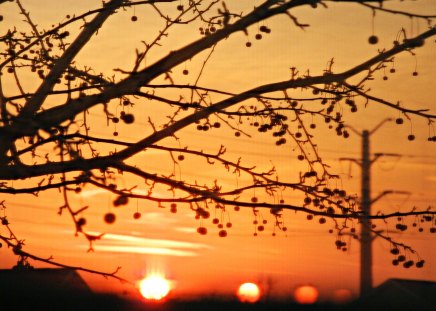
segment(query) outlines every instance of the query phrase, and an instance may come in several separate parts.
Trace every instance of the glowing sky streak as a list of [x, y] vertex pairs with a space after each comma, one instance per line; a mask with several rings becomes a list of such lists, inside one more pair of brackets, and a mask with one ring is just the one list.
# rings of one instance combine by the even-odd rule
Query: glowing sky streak
[[148, 247], [136, 246], [104, 245], [95, 245], [94, 248], [97, 251], [119, 253], [142, 254], [159, 255], [181, 257], [194, 257], [199, 255], [196, 252], [183, 250], [172, 249], [168, 248]]

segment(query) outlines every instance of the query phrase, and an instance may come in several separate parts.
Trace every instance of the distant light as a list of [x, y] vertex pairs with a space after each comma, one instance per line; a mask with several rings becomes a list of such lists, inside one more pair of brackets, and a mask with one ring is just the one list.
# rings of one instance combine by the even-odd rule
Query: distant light
[[257, 302], [260, 298], [261, 293], [259, 288], [256, 284], [252, 283], [244, 283], [242, 284], [241, 284], [237, 292], [237, 296], [240, 301], [246, 303], [253, 303]]
[[169, 281], [164, 277], [160, 275], [151, 275], [140, 281], [139, 286], [141, 295], [148, 300], [153, 300], [157, 301], [161, 300], [166, 297], [169, 293], [171, 289], [171, 285]]
[[353, 300], [353, 296], [352, 292], [348, 289], [339, 289], [334, 291], [333, 298], [334, 302], [338, 304], [345, 304], [350, 302]]
[[312, 304], [316, 302], [318, 298], [318, 291], [314, 286], [308, 285], [303, 285], [295, 289], [294, 294], [294, 298], [297, 303], [302, 304]]

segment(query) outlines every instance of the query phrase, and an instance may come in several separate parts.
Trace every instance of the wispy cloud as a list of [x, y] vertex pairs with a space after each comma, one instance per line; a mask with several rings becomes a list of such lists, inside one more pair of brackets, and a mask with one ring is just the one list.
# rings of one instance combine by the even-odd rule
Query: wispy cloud
[[155, 239], [135, 236], [118, 234], [109, 234], [104, 234], [104, 239], [95, 245], [94, 248], [96, 251], [139, 254], [149, 254], [184, 257], [189, 257], [198, 256], [200, 250], [211, 249], [211, 247], [205, 244], [163, 239]]
[[80, 193], [80, 195], [84, 198], [89, 198], [94, 196], [99, 195], [106, 193], [107, 193], [107, 190], [101, 189], [94, 189], [90, 190], [85, 190]]
[[195, 233], [197, 231], [196, 228], [190, 227], [175, 227], [174, 230], [178, 232], [187, 233]]
[[154, 239], [135, 236], [128, 235], [114, 234], [105, 234], [104, 236], [105, 240], [109, 240], [122, 242], [133, 243], [136, 245], [158, 247], [168, 247], [172, 248], [193, 249], [207, 249], [212, 248], [205, 244], [180, 241], [173, 240], [159, 239]]
[[164, 255], [168, 256], [187, 257], [191, 257], [198, 256], [197, 252], [182, 250], [173, 249], [167, 248], [145, 247], [139, 246], [130, 246], [108, 245], [98, 245], [94, 246], [95, 251], [100, 251], [120, 253], [143, 254]]

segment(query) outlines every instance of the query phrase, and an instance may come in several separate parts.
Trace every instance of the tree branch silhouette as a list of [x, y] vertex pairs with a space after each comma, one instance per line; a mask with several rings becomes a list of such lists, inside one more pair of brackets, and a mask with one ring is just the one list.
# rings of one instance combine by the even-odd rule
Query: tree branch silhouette
[[[269, 210], [275, 221], [274, 228], [284, 231], [282, 211], [289, 210], [306, 214], [309, 220], [315, 216], [322, 225], [328, 218], [334, 222], [339, 233], [347, 228], [347, 222], [358, 222], [366, 217], [372, 220], [392, 221], [400, 217], [416, 217], [426, 223], [435, 218], [434, 208], [363, 216], [358, 198], [342, 189], [329, 187], [329, 182], [340, 178], [322, 158], [312, 131], [316, 126], [315, 117], [325, 121], [341, 137], [348, 138], [347, 121], [344, 111], [355, 113], [369, 102], [388, 108], [407, 117], [425, 119], [431, 125], [436, 116], [430, 106], [417, 109], [393, 99], [373, 95], [369, 87], [375, 74], [382, 72], [395, 56], [405, 53], [412, 54], [436, 35], [436, 28], [430, 24], [436, 17], [388, 9], [379, 1], [345, 1], [371, 10], [428, 20], [429, 27], [412, 37], [397, 41], [389, 48], [378, 50], [376, 54], [339, 72], [334, 71], [332, 58], [323, 74], [313, 75], [291, 66], [288, 78], [274, 78], [242, 90], [230, 91], [200, 83], [219, 46], [232, 36], [242, 34], [248, 37], [250, 28], [258, 27], [257, 40], [272, 31], [264, 22], [279, 16], [287, 16], [294, 27], [304, 29], [310, 26], [292, 14], [295, 8], [305, 7], [334, 6], [337, 1], [299, 0], [266, 0], [245, 13], [235, 12], [223, 1], [190, 0], [171, 8], [173, 0], [147, 1], [112, 0], [84, 13], [71, 16], [47, 30], [40, 29], [20, 1], [14, 0], [29, 30], [22, 30], [14, 25], [1, 37], [0, 88], [0, 193], [40, 195], [52, 189], [60, 189], [63, 202], [59, 210], [70, 215], [77, 235], [82, 234], [89, 242], [91, 251], [93, 242], [103, 237], [86, 232], [83, 213], [89, 206], [77, 208], [70, 204], [69, 196], [80, 194], [82, 188], [89, 185], [116, 195], [113, 206], [127, 205], [130, 199], [141, 199], [155, 202], [160, 206], [179, 203], [189, 208], [200, 219], [210, 218], [210, 210], [249, 208], [256, 216], [259, 210]], [[125, 9], [138, 6], [149, 8], [163, 24], [154, 36], [135, 50], [135, 58], [130, 70], [119, 68], [113, 70], [117, 75], [95, 73], [92, 65], [79, 63], [78, 56], [115, 14], [123, 14]], [[273, 164], [269, 170], [261, 169], [245, 160], [243, 155], [231, 160], [222, 144], [215, 153], [205, 148], [182, 147], [178, 135], [192, 125], [207, 138], [207, 131], [218, 129], [248, 138], [269, 135], [276, 145], [293, 144], [298, 160], [306, 165], [306, 169], [296, 168], [295, 176], [280, 176]], [[187, 156], [245, 182], [230, 185], [219, 178], [209, 178], [207, 183], [175, 173]], [[137, 122], [143, 131], [131, 139], [118, 139], [116, 129], [111, 137], [95, 132], [97, 107], [103, 108], [97, 115], [106, 119], [107, 128], [122, 123], [128, 125]], [[176, 50], [162, 43], [175, 27], [194, 27], [200, 24], [200, 37]], [[24, 252], [20, 247], [24, 244], [13, 235], [6, 216], [0, 217], [9, 234], [0, 237], [18, 256], [65, 267], [65, 265]], [[150, 150], [158, 151], [168, 156], [167, 164], [174, 167], [171, 172], [147, 169], [137, 158]], [[182, 81], [174, 71], [194, 58], [202, 59], [193, 83]], [[120, 189], [115, 177], [122, 174], [146, 182], [141, 191], [137, 191], [138, 184]], [[155, 109], [165, 110], [164, 118], [150, 117], [140, 125], [136, 112]], [[303, 199], [287, 204], [279, 195], [287, 190], [297, 192]], [[380, 237], [405, 251], [415, 253], [411, 247], [378, 233]], [[122, 280], [114, 273], [102, 273], [78, 267], [70, 267]], [[159, 49], [163, 49], [150, 65], [146, 61], [147, 57]], [[155, 195], [157, 187], [165, 187], [168, 192], [166, 197]], [[34, 78], [32, 91], [28, 91], [28, 77]], [[70, 33], [71, 26], [80, 26], [78, 33]], [[429, 141], [436, 141], [436, 136], [430, 136]], [[131, 21], [136, 22], [138, 17], [133, 15]], [[300, 95], [295, 95], [295, 90], [301, 90]]]

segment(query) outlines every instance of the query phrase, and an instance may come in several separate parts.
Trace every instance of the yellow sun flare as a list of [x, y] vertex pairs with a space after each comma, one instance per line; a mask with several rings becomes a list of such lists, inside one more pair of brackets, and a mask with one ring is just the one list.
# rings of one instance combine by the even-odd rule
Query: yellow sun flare
[[260, 290], [258, 286], [256, 284], [252, 283], [243, 283], [239, 288], [237, 293], [238, 299], [242, 302], [254, 303], [258, 301], [260, 297]]
[[161, 300], [166, 297], [169, 293], [171, 289], [171, 284], [165, 277], [158, 275], [151, 275], [140, 281], [139, 287], [141, 295], [148, 300], [157, 300], [155, 301]]

